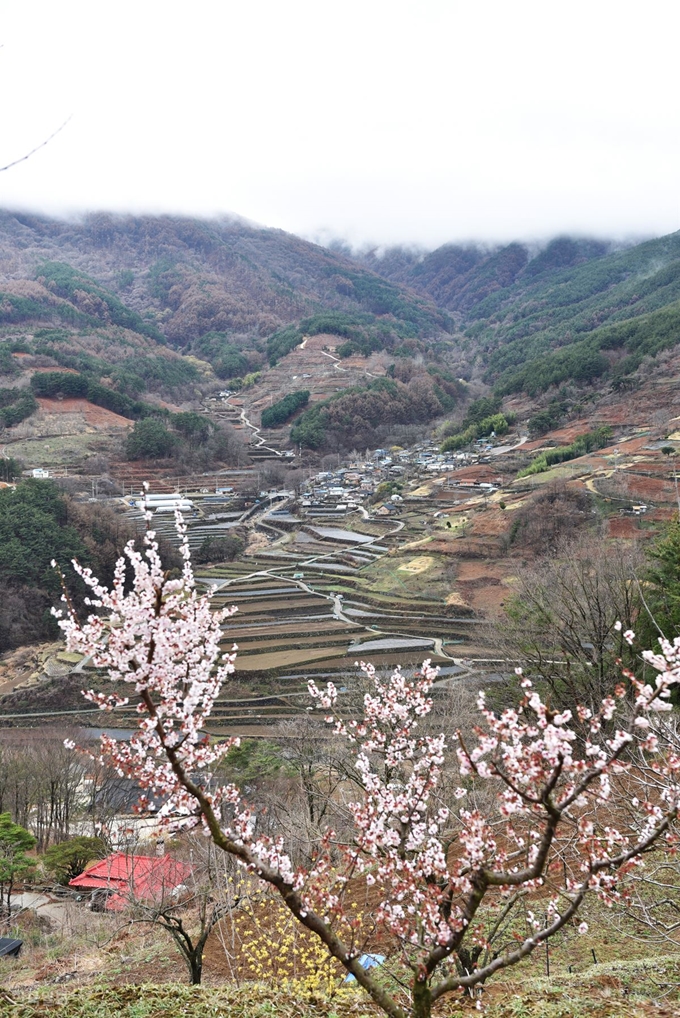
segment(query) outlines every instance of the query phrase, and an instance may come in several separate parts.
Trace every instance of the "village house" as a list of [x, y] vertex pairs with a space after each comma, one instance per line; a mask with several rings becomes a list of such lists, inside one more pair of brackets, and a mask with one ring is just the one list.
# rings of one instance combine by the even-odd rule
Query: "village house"
[[165, 898], [177, 895], [191, 877], [192, 867], [165, 855], [147, 856], [115, 853], [94, 864], [78, 876], [69, 881], [69, 886], [91, 894], [92, 906], [98, 910], [119, 911], [132, 901], [159, 902]]

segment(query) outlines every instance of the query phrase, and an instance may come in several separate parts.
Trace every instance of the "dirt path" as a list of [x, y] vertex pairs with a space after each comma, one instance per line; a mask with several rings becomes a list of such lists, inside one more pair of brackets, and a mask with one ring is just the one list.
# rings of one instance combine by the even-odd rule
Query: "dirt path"
[[[280, 458], [282, 454], [280, 451], [266, 445], [265, 440], [260, 434], [261, 429], [251, 423], [246, 414], [245, 409], [242, 409], [240, 413], [240, 420], [246, 427], [252, 430], [252, 439], [257, 448], [263, 448], [275, 454]], [[229, 397], [226, 402], [229, 403]]]
[[63, 925], [65, 917], [65, 902], [54, 901], [46, 895], [35, 892], [25, 892], [11, 895], [11, 906], [18, 907], [23, 910], [34, 910], [37, 914], [48, 917], [57, 923], [58, 926]]
[[599, 496], [599, 492], [595, 486], [595, 481], [599, 478], [603, 478], [605, 479], [610, 477], [615, 473], [614, 469], [607, 469], [598, 472], [592, 477], [585, 481], [585, 487], [592, 493]]
[[520, 437], [518, 442], [511, 446], [502, 446], [494, 447], [488, 454], [492, 456], [496, 456], [510, 452], [524, 445], [528, 440], [528, 436], [526, 435]]

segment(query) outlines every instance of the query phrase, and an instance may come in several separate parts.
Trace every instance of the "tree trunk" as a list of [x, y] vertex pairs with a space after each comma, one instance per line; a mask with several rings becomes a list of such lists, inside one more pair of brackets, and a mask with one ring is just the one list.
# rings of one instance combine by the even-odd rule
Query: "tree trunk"
[[192, 985], [200, 985], [202, 976], [202, 951], [190, 955], [192, 956], [189, 958]]
[[416, 979], [413, 984], [413, 1018], [431, 1018], [431, 1007], [432, 1003], [430, 989], [427, 982]]

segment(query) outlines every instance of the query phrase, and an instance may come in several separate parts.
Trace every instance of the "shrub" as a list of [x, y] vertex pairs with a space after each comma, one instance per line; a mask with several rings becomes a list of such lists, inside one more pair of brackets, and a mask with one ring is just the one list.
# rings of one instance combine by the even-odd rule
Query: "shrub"
[[200, 414], [193, 412], [181, 412], [183, 413], [174, 414], [171, 419], [173, 428], [179, 432], [183, 437], [189, 441], [190, 445], [200, 445], [205, 444], [210, 436], [212, 428], [211, 423], [208, 418]]
[[243, 539], [237, 535], [228, 534], [220, 537], [206, 537], [199, 547], [194, 556], [196, 562], [201, 564], [209, 562], [223, 562], [232, 561], [241, 554], [245, 546]]
[[172, 454], [178, 441], [176, 436], [170, 432], [162, 421], [154, 417], [149, 417], [137, 422], [126, 441], [126, 454], [128, 459], [132, 460], [146, 458], [152, 459], [165, 458]]
[[53, 397], [59, 395], [70, 397], [87, 397], [88, 381], [83, 375], [70, 372], [54, 371], [40, 372], [33, 375], [30, 382], [32, 390], [38, 395], [44, 397]]
[[296, 412], [307, 404], [309, 400], [310, 394], [310, 390], [301, 390], [289, 394], [262, 412], [261, 417], [262, 426], [268, 428], [272, 428], [280, 426], [292, 417]]

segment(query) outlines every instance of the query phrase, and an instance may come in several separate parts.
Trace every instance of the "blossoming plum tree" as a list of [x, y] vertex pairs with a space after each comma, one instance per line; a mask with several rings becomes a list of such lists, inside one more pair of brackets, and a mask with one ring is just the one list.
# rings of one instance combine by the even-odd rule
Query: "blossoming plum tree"
[[[577, 726], [570, 710], [554, 713], [525, 677], [521, 704], [497, 716], [480, 696], [480, 722], [471, 745], [460, 733], [455, 751], [461, 784], [449, 806], [437, 797], [448, 755], [444, 737], [420, 731], [433, 703], [429, 695], [436, 672], [426, 661], [418, 677], [409, 680], [398, 668], [389, 679], [381, 679], [370, 665], [361, 665], [371, 685], [360, 721], [343, 718], [338, 692], [331, 683], [323, 691], [310, 682], [310, 692], [339, 737], [352, 743], [363, 794], [351, 805], [353, 836], [343, 844], [327, 829], [308, 867], [296, 869], [281, 838], [259, 835], [257, 818], [234, 785], [215, 786], [212, 768], [238, 740], [212, 743], [204, 729], [225, 678], [234, 670], [235, 652], [221, 655], [222, 626], [233, 610], [211, 611], [209, 596], [196, 590], [185, 532], [179, 520], [184, 566], [180, 579], [164, 574], [153, 531], [147, 531], [143, 553], [128, 544], [108, 590], [86, 569], [76, 568], [91, 590], [94, 613], [80, 624], [69, 604], [61, 623], [70, 649], [85, 653], [117, 683], [129, 683], [139, 717], [138, 731], [126, 744], [102, 735], [101, 756], [161, 802], [159, 817], [177, 830], [201, 825], [216, 845], [277, 891], [292, 916], [315, 935], [390, 1018], [428, 1018], [434, 1001], [453, 991], [470, 992], [496, 973], [521, 961], [573, 920], [589, 893], [611, 902], [624, 893], [625, 877], [650, 851], [676, 852], [680, 755], [659, 745], [652, 720], [656, 711], [669, 709], [669, 688], [680, 679], [680, 640], [645, 656], [657, 679], [649, 685], [628, 672], [596, 711], [579, 706]], [[401, 983], [364, 969], [358, 958], [375, 943], [388, 944], [390, 957], [400, 967]], [[522, 895], [541, 901], [540, 916], [527, 911], [528, 926], [498, 934], [515, 904]], [[490, 785], [498, 807], [487, 816], [467, 802], [478, 783]], [[353, 914], [349, 903], [360, 885], [375, 903], [370, 923]], [[105, 710], [127, 703], [127, 698], [90, 691], [84, 695]], [[618, 796], [625, 777], [625, 804]]]

